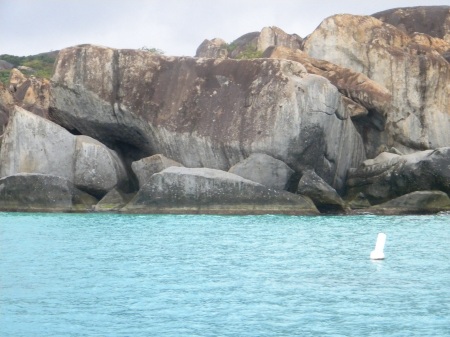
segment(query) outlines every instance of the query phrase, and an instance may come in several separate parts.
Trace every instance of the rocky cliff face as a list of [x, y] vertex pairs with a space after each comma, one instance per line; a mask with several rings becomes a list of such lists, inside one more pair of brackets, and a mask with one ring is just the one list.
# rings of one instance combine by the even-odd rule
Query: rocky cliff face
[[[407, 33], [372, 17], [345, 15], [337, 15], [324, 20], [321, 24], [305, 41], [304, 49], [311, 57], [328, 61], [364, 74], [369, 78], [385, 87], [393, 95], [389, 111], [385, 111], [382, 132], [372, 129], [366, 130], [369, 139], [376, 139], [388, 147], [395, 146], [405, 153], [444, 146], [450, 143], [450, 133], [446, 132], [450, 128], [449, 99], [450, 66], [443, 56], [429, 45], [419, 44], [420, 40], [411, 38]], [[368, 155], [376, 156], [376, 152]]]
[[347, 170], [365, 159], [362, 141], [346, 111], [341, 96], [335, 87], [323, 77], [309, 74], [302, 65], [292, 61], [263, 59], [247, 60], [178, 58], [160, 56], [142, 51], [112, 49], [93, 46], [78, 46], [61, 51], [57, 60], [52, 86], [51, 119], [73, 132], [91, 136], [128, 155], [140, 158], [155, 154], [162, 154], [188, 167], [205, 167], [225, 170], [253, 153], [265, 153], [284, 162], [297, 172], [307, 168], [315, 169], [319, 175], [336, 188], [342, 188]]

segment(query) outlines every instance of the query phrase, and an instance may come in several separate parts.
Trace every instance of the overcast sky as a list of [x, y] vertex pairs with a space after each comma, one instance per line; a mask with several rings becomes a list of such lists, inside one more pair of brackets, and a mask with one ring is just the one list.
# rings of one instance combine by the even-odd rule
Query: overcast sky
[[229, 42], [246, 33], [260, 30], [266, 26], [276, 26], [289, 33], [295, 33], [303, 37], [311, 33], [323, 19], [331, 15], [345, 13], [360, 15], [368, 15], [391, 8], [427, 5], [450, 5], [450, 0], [441, 1], [425, 0], [420, 1], [410, 0], [356, 0], [344, 1], [296, 0], [135, 0], [0, 0], [0, 54], [29, 55], [45, 52], [79, 44], [89, 43], [118, 48], [132, 48], [151, 47], [163, 50], [166, 55], [182, 55], [193, 56], [197, 48], [204, 39], [219, 37]]

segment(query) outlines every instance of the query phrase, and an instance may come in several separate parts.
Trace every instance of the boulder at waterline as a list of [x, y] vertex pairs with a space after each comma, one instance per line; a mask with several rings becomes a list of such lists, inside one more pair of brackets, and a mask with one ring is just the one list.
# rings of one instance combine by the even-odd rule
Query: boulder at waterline
[[123, 207], [133, 198], [134, 194], [130, 194], [124, 193], [116, 188], [114, 188], [108, 192], [97, 204], [94, 209], [95, 211], [99, 212], [103, 212], [118, 211]]
[[[446, 146], [450, 146], [450, 128], [449, 99], [450, 65], [438, 51], [428, 44], [421, 44], [422, 39], [414, 39], [404, 32], [371, 16], [335, 15], [324, 20], [320, 25], [304, 42], [304, 51], [314, 58], [328, 61], [364, 74], [369, 78], [387, 89], [392, 95], [391, 105], [382, 122], [380, 130], [370, 128], [364, 131], [366, 137], [379, 144], [385, 144], [387, 148], [394, 146], [405, 153]], [[381, 147], [373, 153], [367, 153], [368, 157], [373, 157], [384, 150]]]
[[201, 168], [170, 167], [153, 175], [147, 184], [142, 187], [134, 198], [120, 211], [134, 213], [194, 213], [217, 214], [318, 214], [317, 209], [309, 198], [283, 191], [275, 190], [233, 174], [215, 169]]
[[115, 186], [127, 186], [127, 176], [124, 166], [116, 153], [92, 138], [84, 136], [75, 136], [57, 124], [38, 116], [16, 106], [3, 137], [2, 146], [0, 150], [0, 178], [21, 173], [38, 173], [59, 176], [67, 179], [75, 184], [79, 188], [99, 197], [105, 194]]
[[134, 173], [138, 179], [140, 187], [144, 185], [149, 180], [152, 175], [172, 166], [176, 166], [181, 167], [183, 165], [160, 154], [157, 154], [152, 156], [144, 158], [138, 161], [133, 162], [131, 166]]
[[374, 206], [367, 210], [367, 211], [380, 214], [419, 214], [436, 213], [442, 211], [450, 211], [450, 199], [447, 194], [441, 191], [416, 191], [411, 193], [410, 193], [391, 200], [387, 202]]
[[[378, 204], [408, 193], [415, 191], [434, 190], [439, 190], [450, 194], [450, 148], [446, 147], [433, 150], [422, 151], [407, 155], [383, 154], [373, 160], [368, 160], [358, 168], [349, 170], [347, 183], [349, 199], [361, 192], [365, 195], [372, 204]], [[386, 158], [382, 161], [380, 158]]]
[[308, 74], [302, 65], [291, 61], [271, 59], [238, 60], [224, 59], [199, 59], [184, 57], [168, 57], [137, 50], [118, 50], [89, 45], [84, 45], [65, 49], [59, 52], [52, 81], [51, 118], [69, 130], [91, 136], [116, 149], [122, 146], [134, 149], [134, 158], [141, 158], [159, 153], [188, 167], [208, 167], [225, 171], [253, 153], [265, 153], [281, 160], [298, 173], [305, 167], [313, 168], [327, 183], [338, 189], [343, 187], [347, 169], [359, 164], [365, 157], [363, 143], [350, 118], [341, 119], [348, 114], [342, 111], [341, 96], [335, 87], [323, 77]]
[[228, 172], [238, 175], [246, 179], [259, 183], [268, 187], [280, 190], [288, 190], [290, 186], [289, 186], [295, 173], [291, 168], [281, 161], [265, 154], [257, 153], [258, 154], [253, 154], [244, 160], [231, 167]]
[[0, 211], [20, 211], [33, 212], [37, 211], [48, 212], [82, 212], [91, 211], [98, 200], [92, 196], [76, 188], [71, 182], [64, 178], [51, 175], [37, 174], [15, 174], [17, 175], [8, 176], [0, 179]]
[[344, 202], [338, 194], [335, 189], [330, 186], [313, 171], [308, 169], [302, 176], [299, 182], [297, 192], [302, 195], [309, 197], [314, 203], [319, 210], [324, 213], [343, 212], [345, 211], [346, 207]]

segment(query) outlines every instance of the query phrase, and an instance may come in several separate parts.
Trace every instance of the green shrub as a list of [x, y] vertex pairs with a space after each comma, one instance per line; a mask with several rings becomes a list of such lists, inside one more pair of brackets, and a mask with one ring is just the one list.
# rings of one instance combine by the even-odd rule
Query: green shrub
[[249, 46], [237, 56], [237, 59], [249, 59], [260, 58], [263, 56], [263, 52], [256, 50], [258, 49], [254, 46]]
[[9, 81], [10, 71], [11, 70], [0, 70], [0, 82], [1, 82], [6, 85], [7, 85]]

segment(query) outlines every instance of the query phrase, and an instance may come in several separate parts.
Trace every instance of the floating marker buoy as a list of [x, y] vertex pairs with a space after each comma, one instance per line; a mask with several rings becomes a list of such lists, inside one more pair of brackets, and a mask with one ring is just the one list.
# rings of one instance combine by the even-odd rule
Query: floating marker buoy
[[385, 258], [384, 252], [384, 248], [386, 240], [386, 234], [382, 233], [379, 233], [377, 237], [376, 245], [374, 250], [370, 253], [370, 259], [375, 260], [381, 260]]

